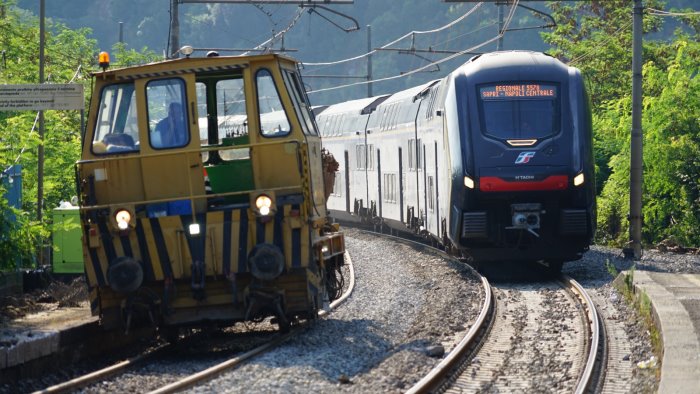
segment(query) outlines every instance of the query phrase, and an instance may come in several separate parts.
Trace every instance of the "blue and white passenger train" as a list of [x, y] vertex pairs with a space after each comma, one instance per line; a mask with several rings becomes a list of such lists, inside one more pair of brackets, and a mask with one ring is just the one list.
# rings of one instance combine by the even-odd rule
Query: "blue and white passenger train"
[[595, 189], [590, 106], [581, 72], [543, 53], [524, 51], [505, 51], [476, 56], [444, 78], [392, 94], [341, 103], [317, 109], [317, 121], [323, 137], [323, 144], [341, 164], [327, 206], [337, 218], [361, 220], [399, 229], [408, 229], [439, 241], [447, 247], [481, 263], [500, 261], [540, 261], [559, 271], [563, 262], [580, 259], [591, 243], [596, 223]]

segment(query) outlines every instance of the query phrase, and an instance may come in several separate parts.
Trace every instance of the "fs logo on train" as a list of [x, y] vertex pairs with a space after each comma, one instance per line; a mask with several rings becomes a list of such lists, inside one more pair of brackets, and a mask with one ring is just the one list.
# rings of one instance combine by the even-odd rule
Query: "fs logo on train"
[[529, 162], [535, 155], [536, 152], [521, 152], [515, 161], [515, 164], [525, 164]]

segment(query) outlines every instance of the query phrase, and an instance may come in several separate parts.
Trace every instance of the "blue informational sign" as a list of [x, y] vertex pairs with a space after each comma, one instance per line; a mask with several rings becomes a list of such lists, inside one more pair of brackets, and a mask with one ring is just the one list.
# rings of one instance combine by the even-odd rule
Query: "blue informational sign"
[[22, 199], [22, 188], [21, 165], [13, 165], [3, 170], [0, 176], [3, 187], [6, 191], [4, 196], [8, 201], [9, 205], [17, 209], [21, 209]]
[[[5, 191], [2, 197], [7, 199], [9, 206], [19, 209], [21, 208], [22, 200], [22, 188], [21, 165], [14, 165], [4, 169], [0, 169], [0, 182]], [[0, 212], [0, 214], [4, 215], [9, 221], [8, 225], [16, 221], [16, 216], [11, 212]], [[16, 262], [17, 272], [19, 274], [20, 260], [19, 257]], [[3, 227], [3, 223], [0, 223], [0, 231], [6, 231]], [[22, 284], [21, 276], [19, 276], [18, 283]]]

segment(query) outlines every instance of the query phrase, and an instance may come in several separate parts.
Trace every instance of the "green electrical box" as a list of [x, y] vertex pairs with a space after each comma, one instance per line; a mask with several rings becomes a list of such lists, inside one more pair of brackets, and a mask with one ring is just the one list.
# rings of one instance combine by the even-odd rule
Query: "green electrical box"
[[84, 272], [83, 259], [83, 252], [81, 238], [82, 235], [80, 223], [80, 216], [78, 207], [73, 206], [64, 208], [55, 208], [53, 211], [53, 255], [52, 264], [54, 273], [69, 274], [81, 274]]

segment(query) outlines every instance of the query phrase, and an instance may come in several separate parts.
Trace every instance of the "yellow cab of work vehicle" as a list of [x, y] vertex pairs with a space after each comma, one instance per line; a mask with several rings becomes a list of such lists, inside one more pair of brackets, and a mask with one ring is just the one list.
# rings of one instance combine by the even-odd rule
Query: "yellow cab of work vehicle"
[[229, 57], [184, 58], [94, 73], [94, 87], [80, 161], [77, 165], [85, 267], [92, 309], [107, 329], [124, 328], [145, 323], [157, 325], [166, 333], [185, 325], [194, 326], [211, 322], [222, 325], [274, 316], [284, 331], [297, 319], [313, 319], [324, 304], [339, 296], [342, 278], [344, 238], [327, 218], [320, 137], [294, 60], [280, 55]]

